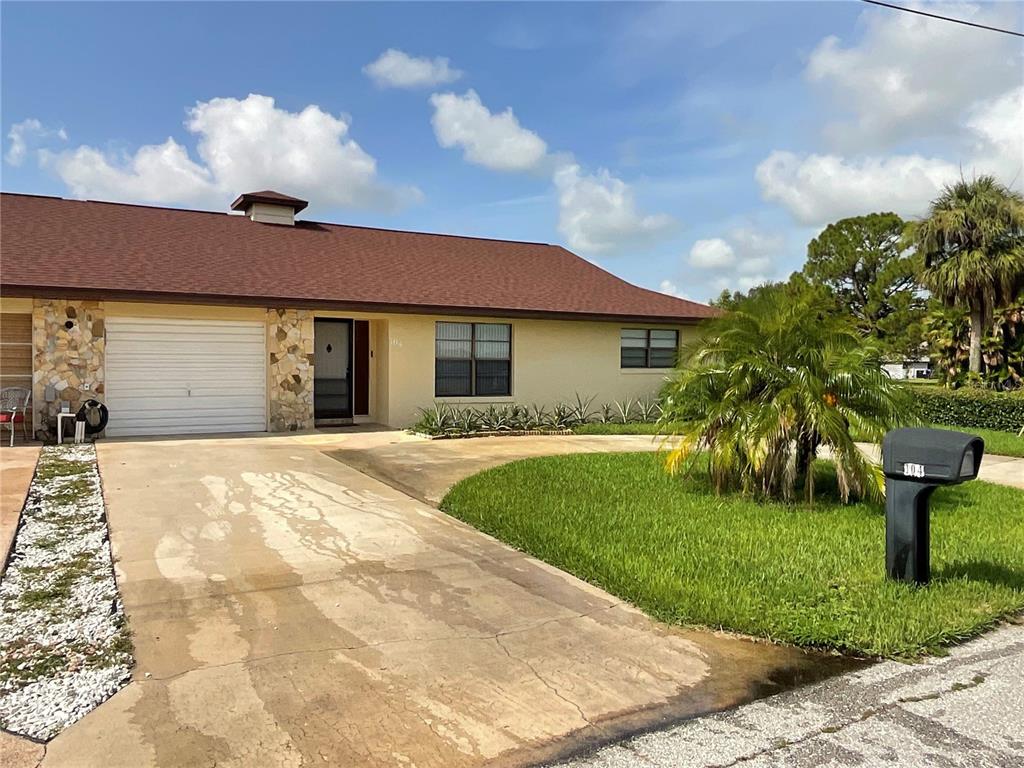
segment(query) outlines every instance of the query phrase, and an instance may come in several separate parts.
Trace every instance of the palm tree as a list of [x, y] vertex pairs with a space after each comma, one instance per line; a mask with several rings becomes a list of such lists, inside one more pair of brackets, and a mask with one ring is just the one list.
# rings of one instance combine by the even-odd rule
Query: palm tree
[[[1024, 387], [1024, 288], [1012, 302], [993, 311], [990, 321], [983, 326], [982, 343], [982, 360], [985, 368], [983, 379], [986, 386], [998, 390], [1011, 390]], [[970, 333], [968, 312], [966, 308], [946, 306], [933, 300], [931, 311], [926, 315], [924, 323], [924, 336], [928, 344], [928, 349], [939, 376], [949, 386], [958, 386], [964, 378], [969, 355]]]
[[949, 386], [957, 386], [963, 377], [969, 354], [969, 344], [970, 328], [966, 310], [959, 307], [949, 306], [931, 301], [932, 307], [923, 323], [923, 336], [927, 343], [929, 355], [937, 371], [937, 376]]
[[932, 203], [927, 218], [911, 225], [908, 231], [911, 241], [924, 257], [924, 267], [920, 277], [922, 284], [945, 303], [967, 308], [970, 321], [969, 371], [977, 375], [981, 373], [983, 329], [996, 305], [1008, 302], [1024, 282], [1024, 196], [1010, 190], [991, 176], [981, 176], [971, 181], [961, 180], [946, 187]]
[[670, 448], [666, 463], [672, 473], [691, 468], [698, 453], [707, 451], [712, 484], [718, 493], [728, 490], [791, 500], [801, 482], [808, 502], [814, 499], [813, 465], [820, 447], [830, 448], [843, 501], [852, 495], [878, 500], [883, 499], [883, 480], [878, 468], [856, 448], [851, 431], [861, 439], [879, 441], [887, 430], [911, 419], [912, 407], [905, 390], [883, 373], [877, 351], [858, 334], [849, 321], [823, 309], [816, 293], [805, 291], [796, 295], [785, 286], [776, 286], [738, 303], [731, 312], [710, 322], [700, 340], [684, 348], [676, 377], [666, 386], [662, 422]]

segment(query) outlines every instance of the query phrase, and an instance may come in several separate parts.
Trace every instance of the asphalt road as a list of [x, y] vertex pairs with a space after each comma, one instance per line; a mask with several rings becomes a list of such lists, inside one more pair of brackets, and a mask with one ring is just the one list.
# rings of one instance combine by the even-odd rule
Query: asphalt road
[[677, 768], [723, 766], [811, 768], [843, 766], [1014, 768], [1024, 765], [1024, 625], [1008, 625], [952, 650], [949, 656], [912, 664], [886, 662], [714, 715], [697, 718], [669, 730], [651, 733], [560, 765], [564, 768]]

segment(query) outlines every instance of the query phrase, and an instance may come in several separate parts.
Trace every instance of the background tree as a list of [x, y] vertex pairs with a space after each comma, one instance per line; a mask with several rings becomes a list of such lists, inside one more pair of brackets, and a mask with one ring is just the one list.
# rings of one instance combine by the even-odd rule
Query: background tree
[[921, 322], [926, 304], [916, 281], [917, 259], [907, 250], [903, 240], [905, 223], [896, 213], [873, 213], [868, 215], [846, 218], [829, 225], [808, 246], [808, 257], [802, 273], [812, 282], [827, 287], [835, 296], [841, 311], [851, 316], [861, 333], [875, 337], [887, 355], [900, 357], [914, 356], [921, 341]]
[[989, 336], [983, 340], [983, 358], [986, 369], [986, 383], [995, 388], [1003, 390], [1021, 388], [1024, 384], [1024, 287], [1013, 301], [995, 311]]
[[771, 295], [777, 299], [787, 298], [795, 300], [812, 297], [822, 311], [841, 314], [840, 307], [834, 295], [827, 286], [814, 284], [801, 272], [793, 272], [787, 281], [767, 282], [753, 287], [746, 292], [723, 290], [718, 297], [709, 301], [710, 305], [727, 311], [731, 311], [762, 294]]
[[[1024, 289], [1012, 302], [995, 310], [990, 322], [984, 326], [982, 338], [982, 360], [984, 364], [982, 380], [988, 387], [999, 390], [1019, 389], [1024, 385]], [[925, 320], [925, 331], [937, 375], [948, 385], [957, 386], [963, 383], [967, 375], [970, 344], [970, 324], [968, 311], [964, 308], [947, 306], [935, 300]]]
[[955, 386], [961, 384], [967, 369], [970, 333], [969, 322], [966, 311], [958, 307], [951, 307], [936, 301], [932, 301], [923, 324], [924, 333], [933, 367], [934, 375], [948, 385]]
[[928, 216], [908, 228], [908, 241], [914, 244], [923, 261], [919, 280], [938, 298], [950, 306], [958, 306], [967, 310], [970, 322], [969, 371], [974, 374], [981, 374], [984, 328], [997, 305], [1009, 303], [1024, 284], [1024, 197], [1010, 190], [991, 176], [981, 176], [971, 181], [962, 180], [946, 187], [931, 204]]

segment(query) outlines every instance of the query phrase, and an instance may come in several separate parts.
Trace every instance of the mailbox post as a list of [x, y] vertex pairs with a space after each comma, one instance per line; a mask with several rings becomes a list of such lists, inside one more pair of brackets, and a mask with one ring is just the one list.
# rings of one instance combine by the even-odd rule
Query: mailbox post
[[979, 437], [955, 431], [921, 428], [904, 428], [891, 431], [884, 437], [882, 451], [886, 491], [886, 571], [891, 579], [925, 585], [930, 579], [930, 532], [929, 499], [937, 486], [958, 484], [977, 477], [984, 449], [984, 441]]

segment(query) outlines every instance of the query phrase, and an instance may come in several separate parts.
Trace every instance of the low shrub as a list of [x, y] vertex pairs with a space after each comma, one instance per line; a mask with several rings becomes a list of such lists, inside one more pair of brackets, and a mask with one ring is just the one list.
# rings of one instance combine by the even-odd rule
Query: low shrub
[[558, 403], [548, 408], [543, 405], [533, 404], [528, 407], [516, 404], [500, 405], [490, 404], [486, 408], [462, 407], [436, 402], [431, 408], [421, 409], [418, 421], [411, 427], [411, 431], [432, 436], [458, 437], [479, 434], [512, 434], [526, 432], [563, 432], [589, 424], [654, 424], [661, 416], [661, 408], [657, 400], [629, 399], [619, 402], [604, 404], [597, 408], [592, 407], [594, 397], [583, 397], [577, 394], [571, 402]]
[[1000, 392], [969, 387], [954, 390], [946, 388], [910, 385], [914, 394], [914, 399], [919, 416], [926, 422], [969, 428], [990, 429], [1017, 433], [1024, 425], [1024, 391]]

